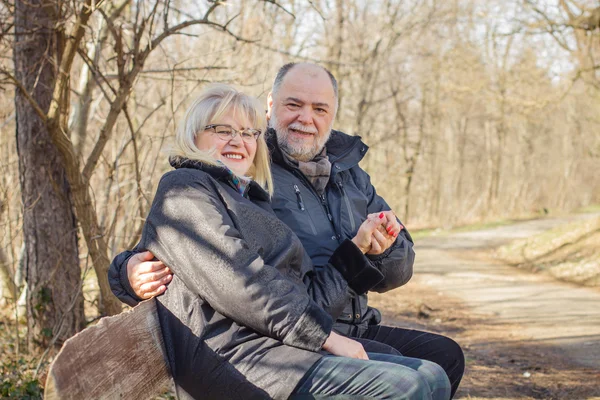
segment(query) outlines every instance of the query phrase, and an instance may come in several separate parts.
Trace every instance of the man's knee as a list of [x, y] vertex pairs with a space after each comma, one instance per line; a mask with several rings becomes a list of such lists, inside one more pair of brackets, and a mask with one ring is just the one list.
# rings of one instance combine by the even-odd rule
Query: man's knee
[[450, 373], [454, 371], [462, 373], [465, 367], [465, 360], [463, 351], [459, 344], [452, 339], [445, 336], [444, 348], [448, 355], [448, 359], [454, 360], [454, 364], [452, 366], [447, 372]]

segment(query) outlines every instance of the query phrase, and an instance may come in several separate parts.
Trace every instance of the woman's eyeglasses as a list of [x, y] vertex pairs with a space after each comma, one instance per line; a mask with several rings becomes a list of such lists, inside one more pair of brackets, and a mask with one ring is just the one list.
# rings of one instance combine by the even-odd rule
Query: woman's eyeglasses
[[236, 135], [240, 135], [240, 136], [244, 142], [249, 143], [256, 141], [261, 134], [261, 130], [248, 128], [239, 131], [233, 128], [232, 126], [224, 124], [212, 124], [204, 127], [205, 130], [211, 130], [221, 139], [227, 141], [232, 140]]

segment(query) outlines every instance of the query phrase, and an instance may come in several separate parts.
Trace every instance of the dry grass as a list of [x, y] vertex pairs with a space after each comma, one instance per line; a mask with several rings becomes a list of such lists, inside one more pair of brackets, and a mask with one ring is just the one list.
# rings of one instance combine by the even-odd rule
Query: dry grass
[[536, 272], [546, 273], [558, 279], [583, 285], [596, 287], [600, 286], [600, 217], [585, 221], [568, 224], [526, 239], [516, 241], [497, 250], [495, 256], [500, 259], [510, 264]]

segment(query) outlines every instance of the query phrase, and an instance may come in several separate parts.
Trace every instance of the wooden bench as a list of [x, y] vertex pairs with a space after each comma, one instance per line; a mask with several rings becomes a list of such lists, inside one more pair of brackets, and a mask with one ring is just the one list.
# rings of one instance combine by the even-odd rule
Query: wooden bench
[[45, 387], [44, 399], [146, 399], [159, 394], [168, 389], [172, 382], [165, 354], [165, 349], [157, 313], [155, 300], [149, 300], [141, 303], [131, 310], [115, 316], [102, 318], [96, 325], [89, 327], [66, 341], [59, 353], [51, 364]]

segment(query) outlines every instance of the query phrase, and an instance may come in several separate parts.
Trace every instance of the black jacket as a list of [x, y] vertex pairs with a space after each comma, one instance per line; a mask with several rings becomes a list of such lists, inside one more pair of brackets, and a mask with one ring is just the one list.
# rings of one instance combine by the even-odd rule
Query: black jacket
[[[323, 265], [343, 241], [354, 237], [360, 225], [366, 218], [368, 214], [391, 209], [384, 199], [378, 196], [368, 174], [358, 165], [369, 149], [358, 136], [351, 136], [334, 130], [326, 144], [327, 154], [332, 165], [330, 178], [323, 197], [319, 196], [302, 172], [285, 158], [278, 147], [274, 131], [270, 130], [268, 140], [272, 161], [272, 166], [275, 188], [272, 204], [275, 214], [291, 228], [298, 236], [315, 265]], [[370, 257], [375, 266], [381, 271], [385, 279], [366, 289], [378, 292], [384, 292], [401, 286], [411, 279], [414, 260], [413, 241], [407, 230], [403, 229], [392, 246], [381, 255]], [[367, 294], [362, 294], [349, 300], [333, 328], [345, 335], [356, 336], [370, 324], [378, 324], [381, 319], [380, 313], [367, 305]]]
[[[324, 308], [336, 314], [352, 292], [339, 270], [346, 274], [366, 274], [362, 280], [369, 280], [369, 271], [376, 272], [358, 249], [348, 240], [319, 271], [315, 271], [297, 236], [273, 214], [267, 194], [256, 184], [250, 183], [245, 198], [231, 185], [227, 171], [217, 167], [209, 167], [187, 160], [179, 160], [176, 171], [166, 173], [161, 180], [136, 250], [150, 250], [174, 272], [174, 277], [166, 292], [157, 298], [158, 312], [170, 367], [181, 395], [195, 398], [218, 399], [287, 398], [303, 376], [321, 356], [319, 352], [331, 330], [333, 318]], [[113, 262], [109, 275], [111, 287], [123, 300], [123, 275]]]

